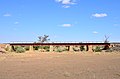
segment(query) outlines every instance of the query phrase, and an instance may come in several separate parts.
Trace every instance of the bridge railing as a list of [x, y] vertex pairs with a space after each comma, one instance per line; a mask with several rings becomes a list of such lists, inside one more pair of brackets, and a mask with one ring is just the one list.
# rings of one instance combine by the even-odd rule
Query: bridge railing
[[[52, 41], [48, 42], [42, 42], [45, 43], [105, 43], [102, 41], [63, 41], [65, 42], [59, 41]], [[12, 43], [41, 43], [39, 42], [34, 42], [30, 41], [26, 42], [22, 41], [18, 41], [16, 42], [9, 42]]]

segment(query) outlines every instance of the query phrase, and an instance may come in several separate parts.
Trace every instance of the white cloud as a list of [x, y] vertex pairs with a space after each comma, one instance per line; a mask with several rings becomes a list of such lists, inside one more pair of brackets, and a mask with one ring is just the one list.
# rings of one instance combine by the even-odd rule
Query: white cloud
[[7, 14], [6, 12], [3, 16], [8, 17], [12, 15], [8, 13]]
[[98, 34], [98, 32], [97, 31], [93, 31], [94, 34]]
[[65, 5], [61, 7], [65, 8], [69, 8], [71, 7], [67, 5]]
[[74, 0], [57, 0], [55, 1], [65, 5], [70, 4], [75, 4]]
[[54, 0], [57, 2], [63, 5], [62, 7], [65, 8], [70, 8], [70, 5], [76, 4], [76, 2], [75, 4], [76, 0]]
[[73, 25], [71, 24], [62, 24], [62, 27], [71, 27]]
[[109, 16], [105, 13], [96, 13], [91, 15], [94, 17], [95, 17], [99, 18]]

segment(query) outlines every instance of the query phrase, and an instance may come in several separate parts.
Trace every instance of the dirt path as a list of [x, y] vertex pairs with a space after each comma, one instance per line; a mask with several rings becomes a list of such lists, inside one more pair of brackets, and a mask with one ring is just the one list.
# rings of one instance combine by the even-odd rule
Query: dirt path
[[78, 54], [71, 54], [73, 53], [68, 54], [62, 53], [64, 54], [54, 53], [38, 53], [34, 54], [9, 54], [11, 55], [1, 54], [0, 57], [0, 79], [120, 79], [120, 54], [116, 54], [112, 55], [113, 54], [100, 55], [86, 54], [82, 54], [76, 53]]

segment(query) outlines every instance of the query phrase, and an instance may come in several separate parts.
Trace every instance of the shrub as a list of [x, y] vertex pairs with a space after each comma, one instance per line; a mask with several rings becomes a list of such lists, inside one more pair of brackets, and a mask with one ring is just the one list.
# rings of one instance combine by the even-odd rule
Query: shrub
[[80, 49], [82, 51], [86, 50], [85, 49], [84, 46], [81, 46]]
[[44, 49], [48, 52], [50, 48], [49, 46], [44, 46], [43, 49]]
[[29, 46], [25, 46], [24, 48], [27, 52], [29, 50]]
[[33, 46], [34, 50], [38, 50], [40, 47], [41, 46]]
[[101, 52], [102, 50], [98, 45], [94, 50], [94, 52]]
[[63, 50], [59, 47], [55, 47], [57, 48], [53, 51], [58, 52], [63, 52]]
[[24, 48], [25, 47], [17, 47], [16, 50], [17, 53], [22, 53], [26, 51]]
[[5, 49], [7, 52], [9, 49], [8, 45]]
[[75, 48], [72, 49], [75, 51], [79, 51], [79, 49]]
[[108, 44], [107, 46], [106, 44], [103, 48], [103, 50], [108, 50], [109, 48]]
[[43, 49], [43, 46], [39, 46], [39, 49]]
[[62, 50], [61, 49], [57, 49], [56, 52], [62, 52]]
[[63, 51], [68, 51], [68, 49], [66, 48], [64, 48]]
[[14, 49], [15, 51], [20, 47], [22, 46], [14, 46]]

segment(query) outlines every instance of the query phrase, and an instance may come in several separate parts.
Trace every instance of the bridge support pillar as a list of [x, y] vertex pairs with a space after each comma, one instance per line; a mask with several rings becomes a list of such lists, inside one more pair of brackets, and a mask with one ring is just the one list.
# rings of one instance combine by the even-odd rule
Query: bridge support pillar
[[53, 52], [53, 46], [51, 44], [50, 47], [49, 51], [52, 52]]
[[75, 51], [73, 49], [73, 46], [69, 46], [69, 51], [71, 52]]
[[11, 52], [12, 50], [12, 46], [9, 45], [8, 48], [8, 52]]
[[32, 45], [31, 47], [30, 45], [29, 50], [29, 51], [33, 51], [34, 50]]
[[69, 46], [66, 46], [66, 50], [69, 51]]
[[88, 45], [87, 45], [85, 46], [84, 47], [85, 51], [88, 51]]
[[93, 51], [92, 45], [89, 45], [88, 47], [88, 51], [90, 52], [94, 52]]
[[93, 51], [94, 53], [95, 51], [94, 50], [96, 49], [97, 45], [95, 45], [92, 47]]

